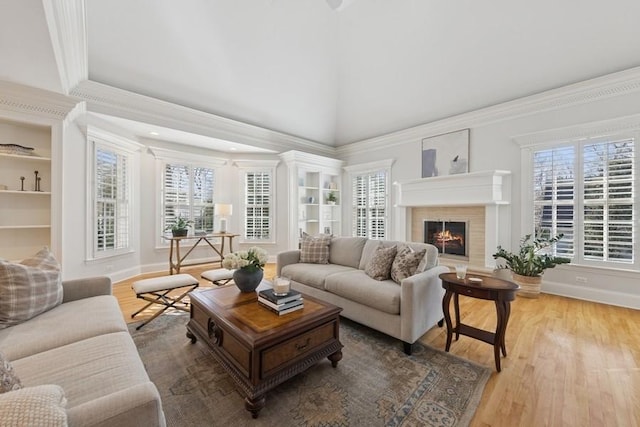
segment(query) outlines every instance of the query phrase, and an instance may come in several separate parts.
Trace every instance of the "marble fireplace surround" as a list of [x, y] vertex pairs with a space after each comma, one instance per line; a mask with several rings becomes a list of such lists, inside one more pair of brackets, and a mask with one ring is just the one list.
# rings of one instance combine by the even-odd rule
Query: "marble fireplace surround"
[[[468, 234], [469, 255], [467, 263], [471, 266], [482, 268], [493, 268], [495, 262], [491, 256], [499, 244], [507, 238], [510, 229], [511, 171], [493, 170], [410, 180], [396, 181], [398, 218], [397, 225], [398, 235], [403, 235], [412, 241], [424, 241], [424, 220], [468, 221], [469, 225]], [[446, 265], [457, 262], [453, 259], [443, 258], [442, 263]]]

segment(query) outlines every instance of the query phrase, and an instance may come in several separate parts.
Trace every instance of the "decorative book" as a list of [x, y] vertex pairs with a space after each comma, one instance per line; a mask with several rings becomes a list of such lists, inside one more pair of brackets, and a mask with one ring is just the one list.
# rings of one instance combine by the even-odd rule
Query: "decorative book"
[[283, 310], [277, 310], [260, 302], [259, 303], [261, 306], [278, 315], [282, 315], [296, 311], [301, 309], [305, 307], [302, 301], [298, 301], [297, 304]]
[[301, 299], [301, 295], [299, 291], [291, 290], [284, 296], [275, 296], [272, 289], [266, 289], [259, 291], [259, 296], [277, 305], [283, 304], [294, 300]]

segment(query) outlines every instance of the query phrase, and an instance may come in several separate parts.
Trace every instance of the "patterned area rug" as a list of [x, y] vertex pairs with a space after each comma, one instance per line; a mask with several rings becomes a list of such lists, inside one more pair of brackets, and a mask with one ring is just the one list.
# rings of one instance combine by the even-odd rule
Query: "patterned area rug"
[[265, 407], [261, 411], [258, 419], [252, 419], [250, 413], [244, 409], [244, 399], [236, 390], [232, 380], [214, 359], [204, 343], [191, 344], [185, 335], [188, 313], [167, 313], [137, 331], [133, 323], [129, 328], [151, 379], [159, 389], [167, 422], [169, 426], [369, 426], [467, 426], [472, 419], [491, 370], [435, 349], [416, 344], [412, 356], [405, 356], [400, 341], [345, 319], [341, 319], [340, 339], [343, 345], [343, 358], [334, 369], [326, 358], [306, 371], [282, 384], [267, 394]]

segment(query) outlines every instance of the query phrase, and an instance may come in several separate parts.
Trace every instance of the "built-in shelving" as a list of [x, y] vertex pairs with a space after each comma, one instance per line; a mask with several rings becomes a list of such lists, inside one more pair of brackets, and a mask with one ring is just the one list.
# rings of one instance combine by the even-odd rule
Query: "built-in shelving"
[[[19, 260], [32, 255], [44, 246], [51, 246], [51, 195], [52, 168], [51, 149], [51, 127], [27, 124], [22, 122], [7, 121], [0, 119], [0, 144], [15, 144], [34, 148], [34, 155], [0, 153], [0, 258]], [[35, 170], [40, 180], [36, 182]]]

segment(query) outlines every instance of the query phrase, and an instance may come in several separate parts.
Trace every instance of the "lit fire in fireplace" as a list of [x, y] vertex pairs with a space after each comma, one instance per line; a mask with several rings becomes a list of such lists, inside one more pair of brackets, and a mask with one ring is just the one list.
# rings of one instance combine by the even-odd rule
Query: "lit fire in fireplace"
[[455, 244], [464, 247], [464, 236], [457, 234], [452, 233], [449, 229], [441, 231], [435, 234], [435, 242], [440, 246], [447, 246], [451, 244]]
[[425, 242], [433, 245], [438, 248], [439, 253], [452, 255], [467, 256], [466, 239], [467, 227], [467, 223], [463, 221], [432, 221], [426, 220], [424, 229], [425, 235]]

